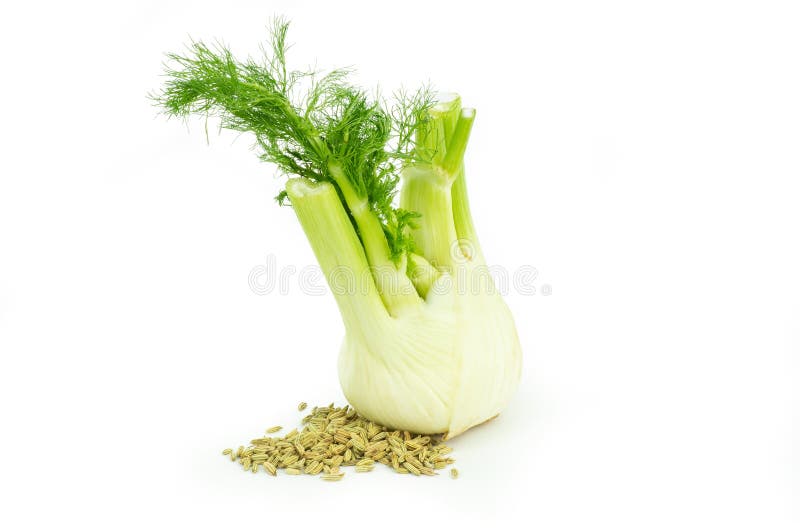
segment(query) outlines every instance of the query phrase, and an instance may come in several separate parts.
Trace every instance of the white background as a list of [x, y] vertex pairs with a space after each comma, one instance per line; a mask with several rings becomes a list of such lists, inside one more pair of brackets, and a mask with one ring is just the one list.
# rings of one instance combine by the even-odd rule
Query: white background
[[[0, 481], [3, 530], [255, 530], [290, 526], [318, 530], [447, 528], [556, 531], [789, 530], [797, 525], [798, 468], [796, 431], [800, 304], [800, 186], [800, 18], [796, 2], [750, 1], [455, 3], [431, 2], [260, 2], [33, 2], [4, 7], [0, 30], [3, 78], [0, 174]], [[298, 67], [358, 65], [360, 83], [387, 88], [430, 81], [441, 89], [458, 91], [479, 112], [466, 162], [473, 210], [488, 261], [510, 269], [533, 265], [552, 296], [509, 294], [525, 355], [521, 390], [500, 418], [453, 441], [461, 477], [415, 478], [378, 471], [329, 485], [317, 479], [244, 474], [219, 454], [222, 448], [246, 442], [271, 424], [299, 421], [295, 404], [342, 401], [334, 366], [343, 329], [332, 297], [304, 295], [293, 283], [288, 295], [254, 295], [247, 274], [272, 253], [280, 266], [315, 264], [292, 210], [273, 204], [281, 181], [249, 152], [249, 138], [212, 132], [207, 145], [201, 122], [166, 122], [144, 97], [159, 86], [163, 52], [179, 50], [188, 38], [224, 38], [239, 54], [256, 53], [269, 17], [278, 12], [292, 18], [292, 57]]]

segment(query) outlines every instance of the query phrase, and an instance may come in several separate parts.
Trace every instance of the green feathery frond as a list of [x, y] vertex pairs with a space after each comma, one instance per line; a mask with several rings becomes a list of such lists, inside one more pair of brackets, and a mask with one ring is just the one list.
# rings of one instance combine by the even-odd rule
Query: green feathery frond
[[420, 153], [416, 149], [416, 133], [426, 125], [430, 119], [430, 111], [436, 102], [436, 95], [430, 85], [426, 85], [412, 92], [402, 89], [395, 91], [391, 110], [394, 138], [393, 155], [407, 163], [429, 163], [430, 161], [422, 158]]
[[[201, 41], [191, 42], [184, 54], [169, 54], [164, 88], [152, 98], [171, 116], [182, 117], [197, 115], [219, 118], [222, 128], [251, 133], [255, 136], [255, 147], [261, 160], [275, 164], [282, 173], [337, 185], [330, 171], [331, 164], [338, 165], [359, 197], [365, 199], [381, 221], [394, 261], [414, 247], [407, 231], [412, 215], [393, 206], [401, 169], [414, 158], [414, 134], [433, 103], [432, 92], [426, 87], [414, 93], [398, 92], [391, 108], [369, 97], [365, 91], [348, 84], [349, 69], [337, 69], [322, 75], [315, 71], [288, 70], [286, 60], [288, 22], [277, 18], [272, 25], [269, 46], [262, 47], [263, 57], [259, 60], [238, 61], [224, 44], [207, 45]], [[282, 205], [287, 198], [283, 190], [276, 198]], [[299, 90], [304, 83], [308, 86], [305, 91]]]
[[416, 219], [422, 216], [418, 213], [400, 208], [393, 211], [393, 216], [388, 220], [384, 231], [391, 251], [391, 259], [395, 262], [401, 258], [404, 253], [409, 252], [416, 252], [416, 247], [409, 229], [417, 229]]

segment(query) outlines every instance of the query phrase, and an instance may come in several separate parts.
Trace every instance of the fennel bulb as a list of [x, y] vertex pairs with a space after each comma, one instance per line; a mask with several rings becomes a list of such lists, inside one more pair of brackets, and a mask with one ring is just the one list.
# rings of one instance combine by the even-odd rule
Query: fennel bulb
[[[467, 199], [463, 159], [475, 115], [474, 110], [462, 107], [458, 96], [436, 97], [425, 88], [413, 94], [399, 93], [392, 108], [370, 99], [366, 92], [346, 83], [347, 71], [337, 70], [322, 76], [287, 70], [285, 60], [287, 23], [277, 20], [274, 27], [270, 53], [262, 60], [237, 61], [224, 46], [209, 47], [199, 41], [191, 44], [188, 55], [169, 55], [175, 67], [168, 69], [166, 87], [154, 98], [171, 116], [212, 115], [221, 118], [221, 127], [253, 133], [260, 157], [291, 177], [277, 199], [291, 203], [333, 292], [346, 329], [339, 356], [339, 378], [346, 398], [361, 415], [387, 427], [429, 434], [443, 433], [450, 438], [499, 414], [519, 384], [521, 352], [512, 316], [494, 287], [476, 236]], [[392, 204], [399, 186], [400, 206]]]

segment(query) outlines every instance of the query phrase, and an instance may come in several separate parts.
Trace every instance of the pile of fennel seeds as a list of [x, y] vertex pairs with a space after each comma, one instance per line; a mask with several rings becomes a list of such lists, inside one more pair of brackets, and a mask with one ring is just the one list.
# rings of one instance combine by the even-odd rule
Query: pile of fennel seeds
[[[387, 429], [360, 416], [352, 407], [346, 406], [339, 408], [332, 404], [326, 407], [314, 407], [311, 413], [303, 418], [301, 431], [294, 429], [282, 436], [268, 436], [282, 430], [280, 426], [268, 428], [264, 437], [252, 440], [249, 446], [240, 446], [237, 450], [225, 449], [223, 454], [238, 462], [244, 469], [256, 473], [261, 470], [275, 477], [279, 468], [291, 475], [321, 475], [322, 480], [333, 481], [341, 480], [345, 474], [340, 468], [353, 465], [356, 472], [371, 472], [377, 463], [385, 464], [399, 474], [436, 475], [436, 470], [443, 469], [456, 461], [446, 456], [453, 450], [442, 443], [441, 436], [422, 435]], [[451, 471], [452, 479], [458, 476], [454, 467]], [[306, 403], [300, 403], [298, 410], [306, 409]]]

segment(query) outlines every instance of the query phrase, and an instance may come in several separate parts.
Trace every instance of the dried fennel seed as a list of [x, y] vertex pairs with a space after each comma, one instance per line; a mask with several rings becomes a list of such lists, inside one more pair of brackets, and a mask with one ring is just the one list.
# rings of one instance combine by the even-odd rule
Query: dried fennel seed
[[[275, 476], [280, 468], [290, 475], [319, 475], [325, 481], [340, 481], [345, 473], [340, 470], [340, 466], [353, 466], [358, 473], [372, 471], [377, 463], [391, 467], [396, 473], [428, 476], [437, 475], [436, 469], [443, 469], [456, 461], [447, 456], [453, 450], [442, 442], [440, 435], [433, 436], [410, 433], [406, 431], [394, 431], [376, 424], [358, 415], [351, 406], [337, 407], [332, 404], [326, 407], [313, 407], [311, 413], [303, 417], [301, 430], [294, 429], [282, 436], [266, 436], [252, 440], [247, 448], [241, 446], [235, 451], [231, 448], [223, 450], [223, 454], [238, 462], [244, 469], [257, 473], [260, 465], [267, 474]], [[274, 434], [283, 428], [276, 426], [267, 429], [266, 434]], [[301, 411], [308, 405], [301, 402], [297, 409]], [[454, 468], [449, 472], [454, 479], [458, 473]]]

